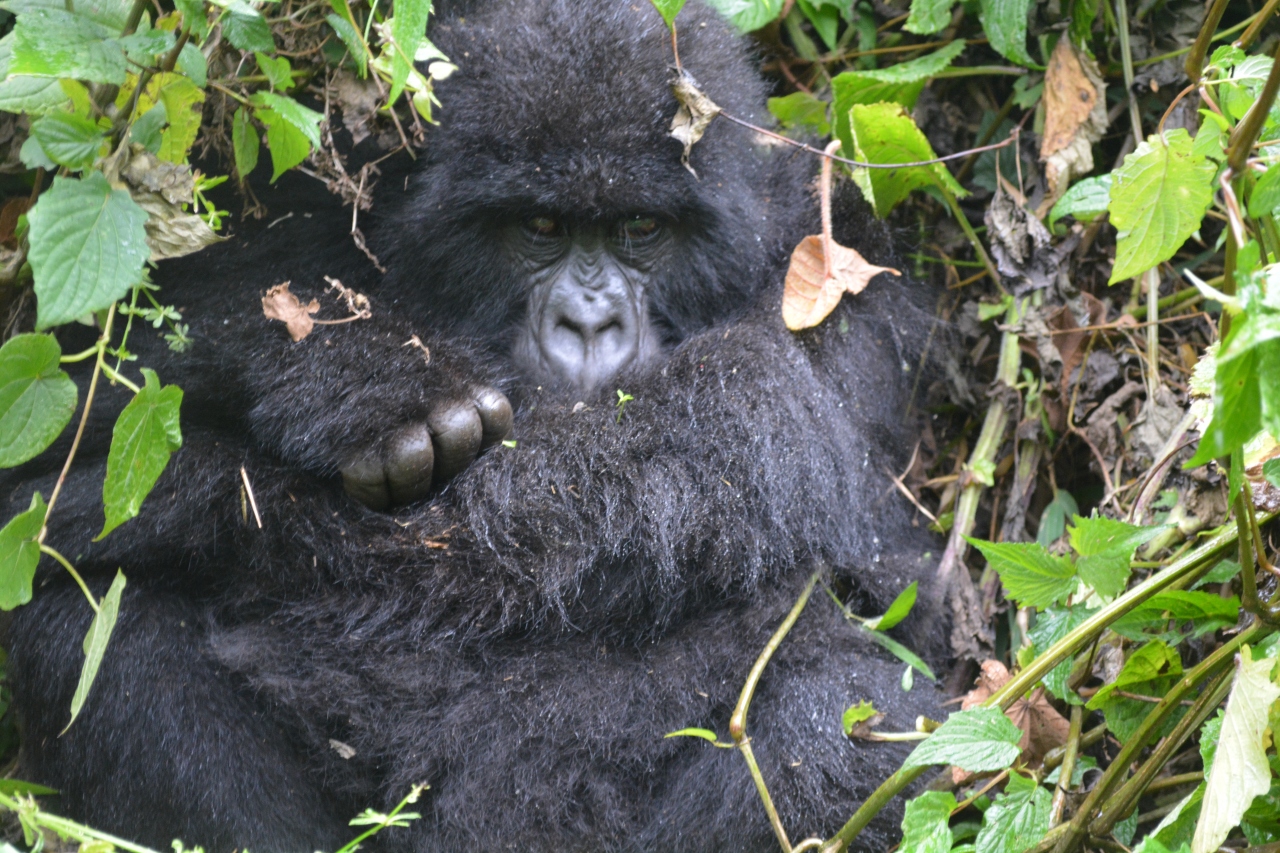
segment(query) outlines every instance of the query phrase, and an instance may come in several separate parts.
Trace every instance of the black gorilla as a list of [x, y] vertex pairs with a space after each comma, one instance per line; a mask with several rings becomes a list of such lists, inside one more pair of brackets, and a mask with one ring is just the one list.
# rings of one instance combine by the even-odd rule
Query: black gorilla
[[[414, 783], [430, 783], [412, 828], [383, 832], [379, 847], [416, 851], [768, 851], [776, 844], [741, 756], [665, 732], [696, 725], [727, 734], [728, 716], [751, 664], [814, 570], [823, 570], [856, 612], [876, 613], [915, 576], [906, 520], [882, 473], [900, 457], [907, 360], [919, 322], [900, 284], [875, 284], [816, 330], [793, 336], [779, 321], [780, 284], [791, 247], [817, 228], [810, 159], [723, 121], [712, 126], [685, 169], [668, 129], [674, 111], [667, 31], [647, 2], [492, 2], [436, 25], [433, 38], [461, 67], [441, 88], [441, 122], [406, 189], [391, 187], [373, 244], [390, 272], [379, 278], [349, 242], [347, 213], [302, 208], [248, 245], [241, 240], [162, 268], [158, 279], [192, 324], [193, 349], [177, 356], [136, 328], [129, 346], [185, 391], [183, 447], [137, 519], [92, 546], [114, 393], [104, 389], [50, 535], [100, 587], [122, 565], [130, 579], [118, 625], [85, 712], [63, 735], [90, 612], [57, 567], [44, 566], [33, 603], [17, 611], [5, 641], [22, 733], [21, 776], [59, 788], [58, 810], [163, 849], [175, 836], [211, 850], [306, 851], [338, 847], [359, 809], [396, 803]], [[839, 715], [854, 700], [871, 699], [897, 731], [937, 707], [928, 685], [901, 692], [902, 665], [863, 641], [820, 591], [766, 671], [747, 726], [764, 774], [792, 836], [830, 834], [898, 763], [906, 749], [844, 739]], [[712, 15], [691, 7], [680, 16], [680, 57], [716, 102], [745, 119], [768, 122], [744, 46]], [[262, 291], [284, 280], [341, 313], [321, 289], [326, 274], [370, 295], [373, 318], [317, 330], [297, 344], [259, 312]], [[53, 483], [62, 446], [3, 481], [10, 513]], [[860, 214], [837, 236], [884, 261], [885, 235]], [[912, 644], [930, 646], [938, 625], [917, 614]], [[889, 813], [863, 837], [881, 850], [894, 826]], [[247, 510], [242, 465], [262, 520]]]

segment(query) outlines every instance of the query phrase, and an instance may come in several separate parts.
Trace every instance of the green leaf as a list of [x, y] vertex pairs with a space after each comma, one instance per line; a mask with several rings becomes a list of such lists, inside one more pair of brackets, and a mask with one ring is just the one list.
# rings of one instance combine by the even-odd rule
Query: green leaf
[[842, 717], [842, 728], [846, 736], [850, 735], [856, 725], [876, 717], [879, 713], [871, 702], [862, 700], [844, 710]]
[[1087, 178], [1076, 183], [1054, 204], [1049, 214], [1047, 225], [1051, 229], [1056, 221], [1064, 216], [1071, 215], [1079, 221], [1088, 223], [1108, 210], [1112, 177], [1110, 173], [1100, 176]]
[[1048, 831], [1052, 797], [1046, 789], [1032, 782], [1024, 785], [1015, 785], [1014, 780], [1023, 778], [1014, 773], [1004, 795], [997, 797], [984, 816], [983, 825], [975, 841], [976, 853], [1021, 853], [1039, 843]]
[[1207, 772], [1205, 795], [1192, 843], [1192, 853], [1210, 853], [1217, 850], [1232, 829], [1237, 826], [1253, 799], [1270, 790], [1271, 774], [1266, 755], [1268, 714], [1272, 704], [1280, 697], [1280, 689], [1270, 679], [1276, 660], [1268, 657], [1254, 662], [1246, 645], [1236, 659], [1237, 670], [1228, 700], [1212, 765]]
[[1002, 770], [1010, 766], [1020, 753], [1019, 743], [1023, 733], [998, 708], [980, 707], [951, 714], [947, 721], [916, 747], [903, 764], [903, 768], [953, 764], [971, 773]]
[[1197, 452], [1183, 467], [1190, 469], [1237, 450], [1250, 440], [1265, 426], [1274, 432], [1280, 431], [1280, 316], [1270, 312], [1251, 312], [1237, 317], [1216, 356], [1213, 416], [1201, 439]]
[[1192, 590], [1208, 585], [1224, 583], [1233, 579], [1240, 571], [1240, 564], [1236, 561], [1224, 559], [1216, 566], [1192, 585]]
[[1029, 57], [1026, 50], [1027, 24], [1031, 0], [979, 0], [979, 17], [992, 48], [1006, 58], [1018, 64], [1033, 68], [1043, 68]]
[[0, 609], [11, 610], [30, 601], [32, 593], [32, 582], [40, 556], [40, 547], [37, 538], [44, 524], [46, 506], [40, 494], [34, 493], [28, 510], [13, 517], [0, 531]]
[[1143, 632], [1152, 626], [1160, 628], [1170, 620], [1180, 623], [1191, 622], [1196, 626], [1193, 635], [1197, 637], [1214, 630], [1235, 625], [1239, 616], [1239, 601], [1236, 597], [1224, 598], [1215, 594], [1191, 591], [1171, 591], [1157, 594], [1132, 610], [1113, 623], [1112, 629], [1122, 636], [1136, 640], [1148, 639]]
[[[844, 152], [853, 152], [852, 158], [863, 162], [888, 164], [927, 161], [936, 157], [927, 140], [901, 104], [879, 103], [870, 105], [856, 104], [850, 110], [848, 136], [841, 138]], [[925, 166], [894, 169], [854, 169], [853, 177], [865, 197], [871, 202], [878, 216], [884, 217], [914, 189], [927, 186], [937, 186], [958, 196], [967, 194], [942, 163]]]
[[807, 128], [817, 135], [825, 137], [830, 133], [830, 125], [827, 118], [828, 103], [806, 92], [796, 92], [782, 97], [769, 98], [767, 104], [769, 111], [777, 118], [784, 129], [796, 127]]
[[669, 29], [673, 28], [673, 24], [674, 20], [685, 4], [685, 0], [651, 0], [652, 4], [661, 16]]
[[945, 69], [965, 48], [964, 40], [956, 40], [932, 54], [882, 69], [843, 72], [832, 79], [832, 86], [836, 132], [843, 141], [849, 137], [849, 113], [854, 104], [898, 103], [909, 109], [913, 107], [928, 79]]
[[1195, 136], [1192, 151], [1193, 155], [1200, 155], [1220, 163], [1225, 159], [1225, 146], [1230, 130], [1230, 126], [1223, 117], [1209, 110], [1200, 110], [1201, 117], [1201, 125]]
[[387, 103], [393, 106], [403, 90], [413, 68], [413, 62], [418, 49], [424, 38], [427, 20], [431, 7], [431, 0], [397, 0], [394, 9], [394, 15], [390, 23], [390, 29], [396, 48], [392, 58], [392, 79]]
[[887, 631], [902, 621], [910, 612], [917, 598], [918, 582], [913, 581], [897, 596], [883, 615], [868, 620], [863, 624], [869, 629], [881, 631]]
[[[319, 127], [324, 118], [322, 114], [308, 108], [289, 97], [268, 92], [260, 92], [254, 94], [251, 101], [254, 105], [268, 110], [283, 119], [304, 135], [312, 147], [319, 147], [321, 143]], [[267, 122], [259, 112], [259, 118]]]
[[663, 738], [684, 737], [694, 737], [703, 739], [715, 744], [718, 739], [716, 733], [710, 730], [702, 728], [687, 728], [667, 733]]
[[919, 35], [927, 35], [942, 31], [951, 21], [951, 10], [956, 0], [912, 0], [908, 18], [903, 27], [906, 31]]
[[928, 791], [906, 802], [902, 824], [903, 835], [899, 849], [900, 853], [949, 853], [954, 840], [949, 824], [951, 813], [958, 805], [952, 792]]
[[1181, 659], [1176, 649], [1169, 646], [1161, 640], [1152, 640], [1134, 651], [1125, 662], [1114, 682], [1103, 685], [1085, 706], [1091, 710], [1099, 709], [1116, 689], [1123, 689], [1169, 676], [1176, 676], [1182, 673]]
[[77, 389], [74, 383], [60, 367], [61, 350], [55, 337], [48, 334], [18, 334], [0, 347], [0, 468], [14, 467], [33, 458], [45, 450], [66, 427], [77, 405]]
[[[1028, 638], [1032, 641], [1036, 656], [1040, 655], [1097, 612], [1080, 603], [1071, 607], [1051, 607], [1039, 614], [1034, 625], [1028, 633]], [[1067, 683], [1074, 661], [1069, 657], [1057, 665], [1043, 680], [1046, 689], [1057, 698], [1077, 705], [1082, 701], [1067, 689]]]
[[238, 107], [233, 117], [232, 126], [232, 136], [235, 166], [238, 177], [242, 180], [246, 179], [256, 167], [258, 162], [260, 141], [257, 133], [252, 124], [249, 112], [245, 107]]
[[1269, 168], [1256, 183], [1249, 198], [1248, 209], [1251, 216], [1257, 218], [1270, 213], [1280, 206], [1280, 168]]
[[1167, 527], [1163, 525], [1143, 527], [1102, 516], [1086, 518], [1074, 515], [1069, 533], [1070, 544], [1075, 551], [1082, 556], [1109, 555], [1122, 555], [1130, 558], [1137, 547], [1147, 543]]
[[293, 83], [291, 74], [292, 70], [289, 61], [286, 57], [273, 58], [259, 51], [255, 55], [255, 59], [259, 68], [267, 79], [271, 89], [285, 92], [292, 87]]
[[41, 785], [16, 779], [0, 779], [0, 793], [9, 796], [19, 795], [26, 796], [48, 796], [58, 794], [57, 790]]
[[979, 550], [998, 574], [1007, 596], [1018, 602], [1020, 606], [1029, 606], [1043, 609], [1059, 602], [1075, 591], [1077, 584], [1076, 570], [1069, 559], [1054, 555], [1037, 543], [992, 543], [965, 537], [968, 542]]
[[284, 172], [303, 161], [311, 151], [311, 145], [306, 135], [296, 128], [293, 124], [270, 109], [260, 109], [255, 115], [267, 128], [267, 144], [272, 158], [273, 172], [271, 180], [273, 184]]
[[338, 36], [357, 65], [359, 75], [362, 79], [367, 77], [369, 57], [368, 52], [353, 25], [345, 19], [336, 14], [331, 13], [326, 16], [327, 21]]
[[101, 600], [83, 644], [85, 660], [77, 687], [73, 696], [71, 706], [71, 715], [64, 732], [70, 727], [82, 709], [95, 679], [112, 632], [117, 620], [122, 592], [126, 584], [125, 576], [119, 569], [106, 595]]
[[796, 5], [822, 39], [828, 50], [834, 50], [837, 46], [837, 36], [840, 17], [839, 10], [835, 7], [819, 3], [815, 5], [807, 0], [796, 0]]
[[102, 149], [105, 141], [105, 135], [95, 122], [67, 112], [51, 112], [32, 123], [31, 134], [39, 143], [45, 154], [58, 164], [77, 171], [90, 168]]
[[210, 27], [206, 10], [203, 0], [174, 0], [176, 9], [181, 13], [183, 26], [190, 29], [197, 42], [203, 42], [210, 32]]
[[8, 74], [70, 78], [119, 85], [125, 83], [126, 69], [124, 52], [114, 31], [88, 18], [58, 8], [33, 8], [18, 16], [15, 26], [12, 58], [8, 70]]
[[9, 76], [9, 65], [12, 57], [13, 37], [12, 33], [0, 39], [0, 111], [18, 114], [40, 115], [52, 109], [64, 106], [68, 100], [58, 80], [45, 77]]
[[161, 387], [156, 372], [142, 367], [145, 384], [119, 415], [114, 427], [103, 488], [106, 524], [94, 541], [100, 540], [116, 527], [137, 515], [141, 505], [168, 463], [171, 453], [182, 446], [179, 416], [183, 392], [175, 385]]
[[861, 624], [855, 622], [857, 629], [861, 631], [863, 636], [884, 648], [899, 659], [933, 681], [937, 680], [935, 674], [919, 657], [904, 646], [882, 632], [868, 629]]
[[740, 32], [745, 33], [758, 29], [774, 21], [780, 14], [784, 0], [707, 0], [707, 4], [732, 22]]
[[1218, 169], [1213, 162], [1192, 152], [1192, 141], [1185, 129], [1179, 128], [1160, 135], [1152, 135], [1125, 158], [1122, 166], [1114, 172], [1109, 209], [1112, 223], [1117, 229], [1117, 256], [1109, 282], [1113, 284], [1138, 275], [1170, 258], [1199, 227], [1213, 196], [1212, 183]]
[[93, 172], [80, 179], [56, 176], [49, 190], [43, 193], [28, 215], [31, 262], [37, 299], [37, 329], [43, 329], [70, 321], [111, 305], [141, 279], [142, 267], [149, 254], [144, 225], [148, 216], [123, 189], [113, 189], [101, 173]]
[[[165, 72], [153, 76], [139, 97], [136, 108], [139, 113], [145, 113], [158, 103], [163, 103], [168, 124], [161, 136], [161, 143], [156, 155], [162, 160], [179, 164], [186, 163], [187, 155], [199, 132], [205, 93], [186, 76], [171, 72]], [[131, 93], [121, 91], [116, 106], [123, 107]]]
[[1053, 499], [1045, 508], [1041, 515], [1036, 541], [1047, 549], [1064, 534], [1066, 527], [1066, 520], [1069, 516], [1078, 514], [1078, 506], [1073, 496], [1064, 489], [1057, 489]]
[[189, 78], [197, 87], [204, 88], [207, 84], [207, 61], [199, 49], [193, 44], [189, 42], [183, 46], [179, 54], [177, 65], [178, 70]]
[[162, 141], [163, 129], [168, 122], [166, 106], [162, 101], [143, 113], [131, 124], [129, 135], [130, 141], [141, 145], [153, 154], [159, 151]]
[[276, 50], [270, 27], [263, 16], [255, 9], [243, 0], [233, 0], [227, 7], [221, 23], [223, 33], [229, 42], [236, 48], [243, 51], [260, 51], [269, 53]]
[[158, 29], [140, 30], [119, 40], [121, 47], [125, 50], [127, 59], [132, 63], [145, 67], [157, 64], [156, 59], [168, 53], [175, 44], [176, 39], [173, 33]]

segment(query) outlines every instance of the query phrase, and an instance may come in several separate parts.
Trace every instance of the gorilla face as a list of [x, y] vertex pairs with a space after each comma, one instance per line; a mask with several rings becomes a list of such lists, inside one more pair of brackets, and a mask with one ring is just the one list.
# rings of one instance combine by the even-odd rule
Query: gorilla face
[[584, 397], [593, 394], [625, 368], [650, 361], [660, 350], [651, 320], [646, 295], [654, 263], [671, 246], [668, 232], [656, 217], [639, 214], [612, 221], [575, 222], [544, 213], [524, 220], [508, 240], [512, 250], [527, 271], [530, 288], [526, 320], [519, 327], [513, 350], [514, 363], [534, 380], [569, 389]]

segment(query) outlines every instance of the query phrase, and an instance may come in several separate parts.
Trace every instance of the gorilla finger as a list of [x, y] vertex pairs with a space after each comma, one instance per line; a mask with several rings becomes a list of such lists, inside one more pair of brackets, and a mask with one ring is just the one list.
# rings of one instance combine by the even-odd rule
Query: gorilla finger
[[510, 403], [506, 396], [496, 389], [487, 387], [477, 390], [474, 401], [482, 424], [482, 447], [487, 447], [510, 437], [513, 429], [513, 411]]
[[391, 502], [387, 487], [382, 461], [376, 453], [368, 453], [344, 465], [340, 470], [344, 488], [349, 496], [370, 508], [376, 510], [383, 510], [389, 507]]
[[414, 424], [400, 430], [388, 445], [384, 464], [385, 478], [390, 498], [394, 504], [406, 504], [425, 497], [431, 487], [434, 462], [434, 452], [431, 434], [427, 424]]
[[473, 403], [464, 402], [447, 405], [431, 413], [428, 419], [435, 445], [435, 462], [434, 481], [440, 483], [449, 480], [467, 467], [479, 453], [483, 431], [480, 417]]

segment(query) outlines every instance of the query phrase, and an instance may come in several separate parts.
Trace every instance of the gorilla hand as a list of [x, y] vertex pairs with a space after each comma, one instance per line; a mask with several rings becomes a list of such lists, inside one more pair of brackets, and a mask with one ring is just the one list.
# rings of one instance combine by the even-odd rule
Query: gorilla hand
[[382, 441], [354, 456], [340, 470], [345, 490], [349, 495], [372, 509], [383, 510], [424, 498], [433, 486], [440, 486], [465, 469], [482, 450], [510, 436], [513, 423], [512, 407], [505, 395], [490, 386], [474, 389], [470, 399], [443, 403], [432, 408], [424, 422], [411, 423], [394, 431]]

